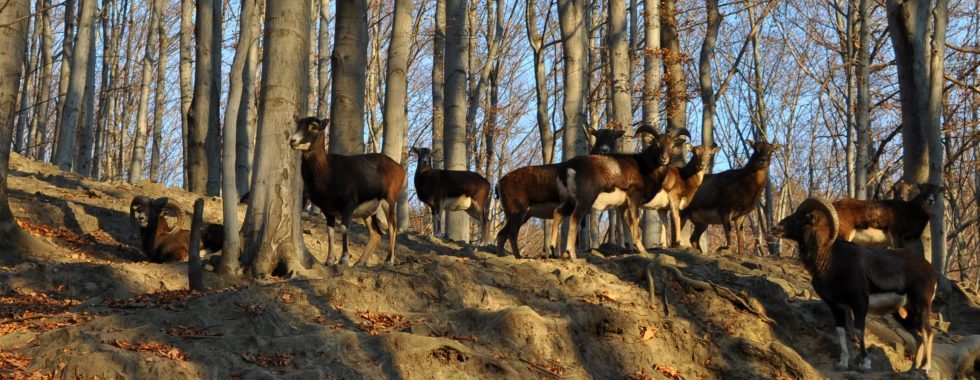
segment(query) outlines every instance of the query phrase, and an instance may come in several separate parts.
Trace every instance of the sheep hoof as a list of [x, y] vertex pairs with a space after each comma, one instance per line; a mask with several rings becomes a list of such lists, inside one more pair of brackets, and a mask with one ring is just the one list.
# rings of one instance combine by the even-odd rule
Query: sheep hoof
[[848, 365], [847, 361], [841, 360], [843, 361], [838, 362], [835, 368], [836, 368], [837, 371], [847, 371], [848, 369]]
[[859, 367], [861, 373], [866, 373], [870, 372], [872, 368], [871, 361], [869, 357], [865, 357], [862, 361]]

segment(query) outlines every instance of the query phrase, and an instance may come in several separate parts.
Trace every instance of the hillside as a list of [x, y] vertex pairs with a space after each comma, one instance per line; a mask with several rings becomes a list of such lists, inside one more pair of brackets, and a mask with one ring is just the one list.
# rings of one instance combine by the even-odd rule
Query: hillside
[[[322, 277], [250, 283], [226, 287], [213, 275], [206, 279], [212, 290], [202, 294], [186, 292], [186, 263], [164, 265], [141, 262], [136, 231], [129, 222], [128, 205], [134, 195], [169, 196], [189, 210], [195, 196], [154, 184], [97, 183], [14, 155], [10, 175], [12, 206], [22, 225], [51, 244], [43, 252], [4, 252], [0, 263], [0, 377], [71, 378], [604, 378], [658, 379], [743, 378], [925, 378], [922, 372], [902, 373], [911, 366], [912, 337], [896, 333], [897, 324], [890, 319], [872, 318], [867, 336], [874, 367], [871, 374], [834, 371], [838, 350], [828, 309], [813, 295], [808, 276], [793, 258], [740, 257], [693, 254], [681, 251], [659, 251], [649, 255], [606, 256], [594, 251], [582, 261], [516, 259], [435, 241], [411, 232], [398, 239], [398, 266], [355, 268], [338, 277], [321, 270]], [[933, 378], [952, 378], [961, 366], [967, 377], [978, 377], [974, 364], [980, 351], [980, 314], [977, 293], [947, 283], [936, 302], [944, 313], [935, 345]], [[644, 270], [656, 254], [675, 260], [685, 275], [717, 286], [699, 292], [679, 283], [674, 276], [658, 273], [658, 294], [651, 307]], [[318, 259], [323, 260], [325, 228], [322, 220], [304, 220], [306, 244]], [[220, 200], [207, 198], [206, 220], [220, 221]], [[354, 252], [358, 255], [367, 234], [357, 228]]]

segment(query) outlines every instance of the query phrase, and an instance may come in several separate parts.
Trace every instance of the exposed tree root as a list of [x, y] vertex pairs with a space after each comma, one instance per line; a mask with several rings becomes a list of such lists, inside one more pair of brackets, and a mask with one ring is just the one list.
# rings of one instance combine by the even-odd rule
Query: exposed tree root
[[725, 287], [709, 282], [690, 278], [681, 272], [674, 257], [659, 253], [646, 268], [646, 273], [648, 284], [651, 307], [654, 303], [655, 287], [653, 272], [658, 272], [665, 282], [662, 293], [665, 310], [665, 315], [670, 315], [670, 309], [667, 297], [669, 287], [666, 283], [668, 274], [685, 287], [699, 291], [711, 291], [737, 305], [741, 308], [757, 316], [770, 324], [774, 324], [773, 320], [768, 317], [761, 305], [757, 302], [740, 295]]

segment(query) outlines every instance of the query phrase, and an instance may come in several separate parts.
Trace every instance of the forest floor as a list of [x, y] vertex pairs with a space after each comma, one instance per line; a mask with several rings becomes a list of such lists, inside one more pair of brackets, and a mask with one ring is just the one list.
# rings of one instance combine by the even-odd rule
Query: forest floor
[[[245, 283], [226, 288], [215, 274], [205, 274], [210, 290], [199, 294], [187, 291], [187, 263], [155, 264], [144, 262], [138, 246], [138, 236], [127, 215], [133, 195], [169, 196], [189, 211], [195, 195], [157, 185], [95, 182], [13, 155], [10, 175], [11, 203], [21, 225], [48, 245], [43, 251], [0, 253], [0, 378], [373, 378], [592, 378], [603, 379], [880, 378], [926, 378], [922, 371], [909, 372], [913, 343], [891, 318], [872, 318], [867, 333], [873, 372], [835, 371], [838, 349], [829, 311], [813, 293], [808, 275], [794, 258], [694, 254], [675, 250], [654, 251], [647, 255], [605, 255], [595, 250], [580, 261], [499, 257], [483, 249], [443, 242], [409, 232], [398, 238], [396, 267], [351, 268], [341, 277], [321, 269], [322, 277]], [[947, 281], [937, 300], [937, 329], [932, 378], [953, 378], [959, 369], [973, 379], [979, 375], [974, 365], [980, 352], [980, 311], [977, 292]], [[696, 291], [665, 271], [654, 271], [658, 292], [651, 305], [645, 269], [655, 257], [675, 264], [686, 277], [711, 282], [708, 288]], [[303, 237], [312, 253], [322, 262], [326, 251], [324, 221], [306, 218]], [[205, 220], [220, 221], [220, 199], [206, 199]], [[367, 235], [361, 227], [355, 234], [354, 254], [359, 254]]]

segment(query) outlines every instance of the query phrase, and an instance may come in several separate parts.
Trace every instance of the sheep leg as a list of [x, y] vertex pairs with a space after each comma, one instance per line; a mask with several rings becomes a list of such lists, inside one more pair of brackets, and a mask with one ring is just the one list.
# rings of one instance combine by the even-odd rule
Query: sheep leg
[[631, 233], [635, 247], [638, 253], [643, 254], [647, 253], [642, 241], [642, 233], [640, 226], [639, 210], [632, 207], [626, 207], [622, 213], [625, 217], [628, 224], [629, 222], [629, 229]]
[[488, 226], [487, 220], [483, 211], [483, 208], [479, 206], [476, 202], [473, 202], [470, 208], [466, 209], [466, 213], [475, 220], [479, 221], [481, 224], [481, 237], [478, 244], [485, 244], [488, 236], [487, 228]]
[[670, 247], [680, 247], [680, 238], [682, 231], [681, 232], [683, 225], [680, 218], [679, 200], [675, 201], [673, 199], [670, 203], [670, 211], [672, 220], [672, 230], [671, 228], [672, 235], [670, 239]]
[[589, 202], [577, 202], [568, 223], [569, 227], [565, 250], [571, 260], [577, 260], [576, 246], [577, 242], [577, 236], [580, 224], [588, 214], [588, 208], [581, 206], [586, 204], [591, 205], [594, 201]]
[[[504, 225], [498, 232], [495, 239], [496, 248], [496, 252], [498, 256], [502, 256], [505, 254], [504, 247], [505, 244], [508, 239], [509, 233], [514, 215], [505, 215], [505, 221]], [[514, 253], [515, 257], [520, 258], [520, 254], [515, 249]]]
[[353, 265], [366, 265], [369, 258], [375, 254], [381, 238], [381, 231], [378, 218], [375, 214], [370, 217], [363, 219], [363, 223], [367, 226], [370, 234], [369, 240], [362, 254], [354, 261]]
[[440, 236], [440, 228], [441, 228], [440, 224], [441, 220], [439, 211], [437, 207], [430, 207], [432, 218], [432, 224], [433, 228], [432, 233], [432, 237], [436, 237]]
[[708, 225], [697, 224], [699, 223], [694, 223], [694, 227], [692, 233], [690, 237], [690, 243], [692, 247], [696, 250], [702, 252], [700, 253], [705, 253], [705, 250], [701, 248], [700, 241], [701, 237], [706, 230]]
[[868, 306], [865, 302], [864, 304], [860, 303], [852, 306], [852, 310], [854, 317], [854, 324], [859, 343], [860, 351], [859, 357], [860, 359], [860, 363], [859, 368], [861, 372], [867, 372], [871, 370], [871, 361], [866, 349], [865, 338], [865, 326]]
[[[733, 232], [732, 225], [732, 221], [728, 218], [724, 218], [722, 224], [726, 238], [726, 246], [723, 248], [731, 251], [732, 249]], [[723, 250], [720, 247], [719, 251]]]
[[744, 222], [744, 216], [734, 219], [734, 225], [735, 229], [736, 241], [737, 246], [735, 247], [735, 251], [737, 255], [742, 255], [743, 241], [742, 229]]
[[668, 243], [669, 235], [668, 237], [667, 214], [667, 210], [661, 209], [657, 210], [659, 217], [661, 227], [660, 232], [660, 238], [659, 243], [662, 249], [668, 247]]
[[333, 265], [335, 262], [334, 252], [335, 234], [335, 218], [332, 216], [326, 214], [326, 221], [328, 229], [327, 232], [327, 257], [325, 263], [327, 265]]
[[558, 249], [559, 232], [561, 224], [562, 224], [564, 215], [557, 208], [553, 214], [553, 219], [551, 235], [550, 244], [549, 248], [553, 258], [559, 258], [560, 256]]
[[831, 310], [834, 319], [835, 329], [837, 334], [840, 351], [840, 358], [836, 368], [841, 371], [848, 369], [849, 363], [849, 359], [848, 342], [846, 336], [846, 311], [838, 305], [828, 302], [827, 303]]
[[394, 266], [395, 262], [395, 246], [398, 233], [397, 216], [397, 207], [395, 203], [389, 203], [387, 210], [385, 210], [387, 218], [389, 219], [388, 227], [388, 231], [390, 239], [389, 246], [389, 256], [387, 261], [389, 266]]
[[337, 273], [342, 275], [346, 268], [350, 266], [349, 235], [352, 218], [352, 210], [345, 210], [341, 217], [342, 248], [342, 253], [340, 261], [336, 268]]

